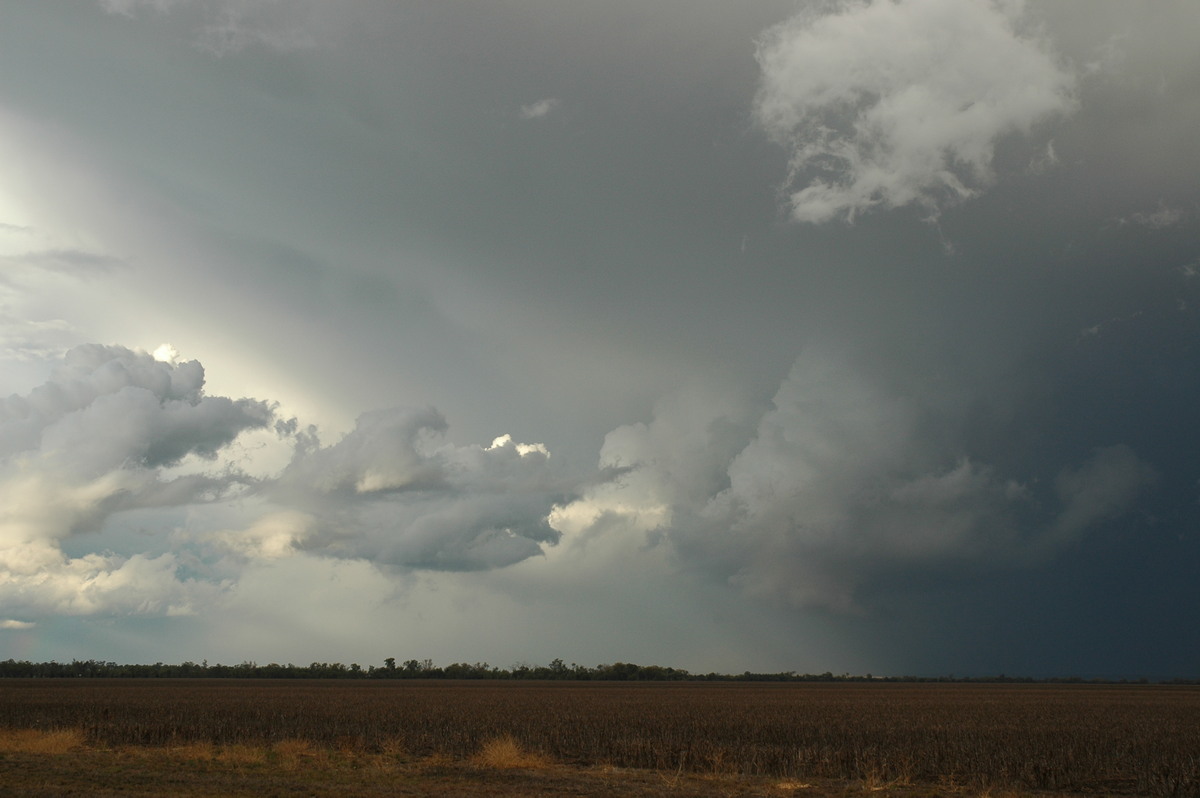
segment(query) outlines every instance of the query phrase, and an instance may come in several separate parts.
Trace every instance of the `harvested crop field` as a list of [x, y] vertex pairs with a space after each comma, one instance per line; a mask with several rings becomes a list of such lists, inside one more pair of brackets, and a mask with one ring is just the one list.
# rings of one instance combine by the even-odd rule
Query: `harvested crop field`
[[[698, 795], [711, 788], [718, 794], [852, 794], [851, 787], [878, 795], [1026, 794], [1038, 791], [1092, 795], [1200, 795], [1200, 688], [1165, 686], [911, 684], [643, 683], [387, 681], [49, 680], [0, 681], [0, 726], [12, 738], [21, 730], [73, 733], [64, 750], [40, 753], [25, 746], [0, 744], [0, 794], [54, 794], [7, 791], [15, 772], [30, 773], [32, 758], [62, 775], [79, 758], [102, 756], [153, 772], [147, 752], [177, 760], [165, 773], [200, 765], [210, 774], [237, 765], [243, 775], [259, 768], [287, 781], [303, 770], [309, 795], [317, 772], [326, 780], [387, 766], [420, 778], [467, 779], [447, 791], [468, 794], [477, 774], [490, 774], [480, 794], [534, 794], [532, 784], [499, 793], [496, 773], [525, 782], [533, 772], [549, 788], [541, 794], [590, 794], [583, 785], [549, 787], [556, 774], [596, 777], [620, 794], [654, 794], [667, 788]], [[618, 772], [631, 791], [613, 787]], [[648, 777], [645, 791], [633, 782]]]

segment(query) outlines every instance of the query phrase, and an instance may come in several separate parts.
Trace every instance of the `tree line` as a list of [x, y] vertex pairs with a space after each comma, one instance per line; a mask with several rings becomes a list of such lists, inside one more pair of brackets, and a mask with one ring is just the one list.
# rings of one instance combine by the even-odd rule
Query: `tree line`
[[519, 664], [505, 670], [485, 663], [456, 663], [436, 667], [431, 660], [408, 660], [401, 663], [390, 657], [380, 666], [362, 666], [357, 663], [315, 662], [308, 665], [245, 662], [235, 665], [183, 662], [179, 664], [125, 664], [95, 660], [74, 660], [69, 663], [19, 661], [11, 659], [0, 662], [0, 678], [231, 678], [308, 679], [446, 679], [553, 680], [664, 681], [702, 678], [680, 669], [620, 662], [592, 667], [564, 663], [561, 659], [554, 659], [549, 665], [535, 666]]
[[[619, 662], [588, 667], [555, 659], [548, 665], [518, 664], [506, 669], [480, 663], [456, 663], [436, 667], [430, 659], [401, 661], [388, 657], [381, 666], [320, 662], [303, 665], [270, 663], [263, 665], [250, 661], [234, 665], [185, 662], [177, 664], [126, 664], [96, 660], [73, 660], [69, 663], [8, 660], [0, 661], [0, 678], [228, 678], [251, 679], [404, 679], [584, 681], [749, 681], [772, 682], [919, 682], [992, 683], [1105, 683], [1109, 684], [1148, 683], [1147, 678], [1117, 679], [1070, 677], [1039, 678], [1001, 675], [983, 677], [929, 676], [889, 676], [787, 672], [730, 674], [712, 672], [701, 674], [678, 668]], [[1200, 679], [1170, 679], [1171, 684], [1198, 684]]]

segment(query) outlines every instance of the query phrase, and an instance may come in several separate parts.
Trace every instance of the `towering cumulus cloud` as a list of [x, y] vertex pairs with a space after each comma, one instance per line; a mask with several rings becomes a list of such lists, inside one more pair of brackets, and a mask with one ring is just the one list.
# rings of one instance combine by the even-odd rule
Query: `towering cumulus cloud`
[[48, 381], [25, 396], [14, 395], [0, 401], [0, 597], [8, 607], [24, 606], [68, 613], [107, 611], [166, 612], [187, 610], [189, 586], [176, 581], [174, 555], [120, 557], [104, 553], [69, 558], [60, 546], [65, 539], [99, 529], [108, 517], [121, 510], [184, 504], [218, 497], [244, 481], [236, 472], [167, 476], [164, 470], [192, 456], [211, 459], [244, 431], [265, 427], [272, 419], [272, 409], [264, 402], [204, 395], [204, 369], [195, 361], [176, 364], [158, 361], [148, 354], [114, 346], [86, 345], [70, 351]]
[[793, 219], [816, 224], [840, 218], [848, 220], [873, 207], [891, 208], [916, 204], [935, 216], [941, 208], [971, 197], [991, 182], [995, 142], [1005, 134], [1027, 131], [1038, 121], [1073, 109], [1073, 79], [1034, 36], [1022, 31], [1022, 0], [836, 0], [816, 5], [764, 33], [756, 54], [763, 72], [754, 110], [760, 126], [790, 152], [789, 176], [785, 185]]

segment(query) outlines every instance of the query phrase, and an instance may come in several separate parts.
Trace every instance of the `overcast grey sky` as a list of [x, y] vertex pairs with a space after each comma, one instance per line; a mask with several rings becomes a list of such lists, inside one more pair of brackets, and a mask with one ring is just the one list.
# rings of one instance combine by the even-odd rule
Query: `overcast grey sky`
[[1196, 677], [1200, 546], [1200, 148], [1200, 6], [1189, 0], [934, 0], [698, 2], [127, 0], [0, 3], [0, 470], [0, 658], [380, 663], [387, 656], [469, 662], [651, 662], [693, 669]]

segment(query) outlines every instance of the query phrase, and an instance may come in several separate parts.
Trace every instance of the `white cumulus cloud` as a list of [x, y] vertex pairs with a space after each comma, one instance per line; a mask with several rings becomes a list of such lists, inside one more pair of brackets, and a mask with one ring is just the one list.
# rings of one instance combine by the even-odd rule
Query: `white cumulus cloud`
[[[474, 570], [505, 566], [542, 553], [542, 546], [556, 543], [560, 534], [547, 521], [555, 506], [569, 499], [569, 492], [549, 467], [549, 453], [544, 445], [517, 443], [508, 435], [497, 437], [490, 446], [455, 445], [444, 440], [447, 422], [434, 408], [416, 411], [386, 410], [362, 414], [353, 430], [338, 442], [325, 448], [316, 443], [298, 448], [296, 457], [278, 478], [262, 489], [271, 502], [304, 514], [285, 519], [298, 532], [289, 537], [288, 544], [306, 551], [339, 557], [366, 559], [385, 565], [444, 570]], [[254, 535], [267, 541], [280, 541], [277, 524], [271, 536]]]
[[[152, 354], [116, 346], [84, 345], [69, 351], [44, 384], [0, 403], [0, 606], [30, 614], [183, 614], [224, 594], [248, 565], [309, 554], [410, 569], [465, 571], [503, 567], [540, 554], [561, 537], [548, 520], [556, 508], [576, 495], [550, 467], [548, 447], [500, 435], [488, 445], [456, 445], [445, 440], [446, 420], [434, 409], [364, 413], [353, 430], [333, 445], [322, 446], [314, 428], [300, 429], [296, 420], [276, 421], [273, 406], [261, 401], [207, 395], [202, 364], [183, 360], [167, 345]], [[294, 457], [280, 472], [252, 478], [238, 469], [235, 443], [243, 433], [268, 433], [273, 422], [276, 433], [293, 441]], [[138, 512], [159, 542], [166, 550], [100, 551], [78, 554], [92, 538]], [[176, 519], [188, 507], [186, 526], [162, 526], [172, 509]]]
[[935, 216], [942, 208], [972, 197], [993, 180], [993, 152], [999, 137], [1029, 130], [1035, 123], [1073, 109], [1074, 78], [1035, 35], [1023, 30], [1022, 0], [838, 0], [817, 5], [766, 31], [757, 46], [762, 78], [754, 106], [757, 122], [790, 153], [789, 175], [785, 187], [793, 220], [818, 224], [840, 218], [848, 220], [875, 207], [892, 208], [916, 204]]
[[190, 457], [209, 461], [245, 431], [264, 428], [273, 417], [269, 405], [255, 400], [208, 396], [203, 391], [204, 371], [198, 362], [169, 363], [155, 360], [151, 355], [117, 346], [86, 345], [70, 350], [45, 383], [26, 394], [0, 399], [0, 600], [3, 604], [71, 614], [118, 612], [180, 613], [188, 611], [193, 593], [211, 591], [213, 586], [175, 578], [177, 562], [172, 554], [122, 556], [109, 553], [67, 557], [62, 548], [63, 541], [80, 534], [97, 532], [108, 518], [121, 511], [211, 501], [247, 481], [235, 471], [170, 476], [166, 470]]
[[[488, 445], [456, 445], [446, 440], [447, 421], [434, 409], [363, 413], [352, 431], [332, 445], [322, 446], [315, 428], [302, 429], [296, 420], [276, 421], [274, 406], [263, 401], [207, 395], [202, 364], [184, 359], [167, 344], [153, 354], [117, 346], [85, 345], [70, 350], [42, 385], [0, 401], [0, 607], [29, 614], [184, 614], [225, 594], [247, 566], [307, 555], [365, 561], [377, 566], [448, 571], [470, 571], [503, 567], [540, 554], [560, 539], [549, 520], [555, 508], [577, 497], [569, 482], [550, 469], [548, 447], [501, 434]], [[272, 430], [293, 444], [293, 457], [279, 472], [251, 477], [238, 467], [242, 434], [270, 435]], [[140, 535], [119, 554], [88, 541], [137, 529]]]

